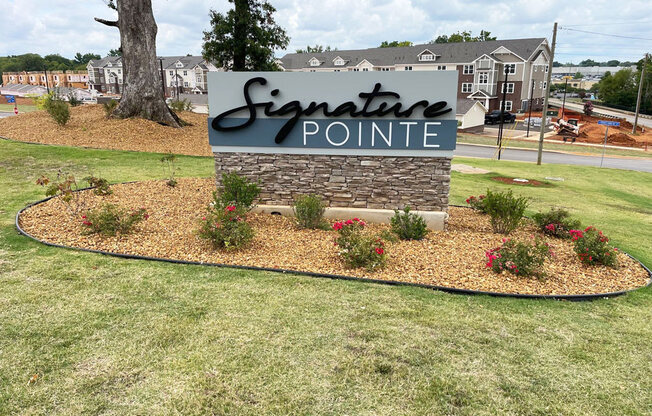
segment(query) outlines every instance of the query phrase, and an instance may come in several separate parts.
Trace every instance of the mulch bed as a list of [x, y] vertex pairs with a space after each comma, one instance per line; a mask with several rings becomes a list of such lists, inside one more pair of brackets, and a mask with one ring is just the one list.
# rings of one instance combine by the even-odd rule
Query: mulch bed
[[[485, 251], [501, 244], [504, 235], [492, 233], [488, 218], [469, 209], [451, 207], [447, 231], [431, 232], [423, 241], [401, 241], [387, 244], [388, 262], [384, 270], [373, 272], [345, 267], [333, 244], [335, 233], [331, 231], [297, 229], [292, 218], [262, 214], [251, 214], [248, 219], [257, 234], [251, 246], [239, 251], [219, 251], [197, 236], [196, 231], [215, 187], [214, 179], [180, 179], [177, 188], [169, 188], [162, 180], [113, 185], [113, 195], [98, 196], [89, 191], [82, 191], [78, 196], [83, 209], [74, 215], [58, 197], [25, 210], [20, 219], [21, 227], [36, 238], [55, 244], [127, 254], [181, 260], [273, 268], [387, 280], [395, 280], [475, 290], [521, 294], [569, 295], [603, 293], [637, 288], [647, 284], [648, 273], [635, 261], [619, 253], [620, 268], [616, 270], [605, 267], [587, 267], [581, 264], [574, 253], [570, 242], [545, 237], [557, 255], [545, 265], [546, 279], [518, 277], [507, 273], [496, 274], [485, 268]], [[133, 234], [113, 237], [84, 235], [81, 216], [87, 208], [99, 207], [103, 203], [110, 203], [131, 209], [146, 207], [151, 218], [139, 224]], [[512, 233], [509, 238], [527, 239], [537, 232], [531, 225]], [[369, 233], [387, 229], [387, 225], [369, 225]]]
[[0, 136], [18, 141], [105, 149], [178, 154], [201, 156], [213, 156], [208, 142], [208, 132], [207, 115], [185, 112], [179, 114], [180, 118], [192, 125], [181, 128], [167, 127], [151, 121], [137, 118], [123, 120], [107, 119], [102, 105], [84, 105], [70, 108], [71, 116], [70, 121], [63, 127], [57, 125], [45, 111], [38, 111], [22, 114], [18, 116], [0, 119]]
[[527, 178], [528, 182], [515, 181], [516, 178], [503, 177], [499, 176], [497, 176], [490, 178], [493, 180], [507, 184], [514, 185], [527, 185], [536, 187], [543, 186], [551, 186], [550, 184], [544, 183], [536, 180], [528, 179]]

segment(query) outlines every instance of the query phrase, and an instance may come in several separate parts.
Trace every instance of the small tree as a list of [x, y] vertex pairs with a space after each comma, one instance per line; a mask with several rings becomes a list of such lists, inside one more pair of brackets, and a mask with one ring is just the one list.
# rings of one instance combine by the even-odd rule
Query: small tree
[[285, 49], [290, 41], [284, 29], [277, 25], [272, 16], [276, 10], [267, 0], [228, 0], [236, 6], [225, 14], [210, 10], [211, 30], [204, 32], [203, 57], [228, 70], [239, 71], [266, 71], [278, 69], [274, 61], [274, 49]]
[[591, 101], [586, 101], [584, 104], [583, 111], [585, 115], [590, 116], [592, 116], [591, 115], [593, 111], [593, 105]]

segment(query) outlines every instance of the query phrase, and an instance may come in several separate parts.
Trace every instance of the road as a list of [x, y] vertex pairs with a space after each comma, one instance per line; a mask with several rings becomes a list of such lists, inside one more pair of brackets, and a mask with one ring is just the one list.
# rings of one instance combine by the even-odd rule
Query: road
[[[602, 108], [594, 108], [594, 113], [600, 113], [616, 117], [623, 118], [632, 123], [634, 122], [634, 115], [632, 115], [620, 112], [617, 110], [609, 110]], [[575, 103], [567, 102], [565, 103], [566, 108], [576, 111], [583, 112], [583, 105]], [[647, 128], [652, 128], [652, 119], [645, 118], [639, 117], [638, 122], [638, 126], [644, 126]], [[561, 107], [562, 103], [562, 100], [549, 98], [551, 99], [548, 101], [556, 106]]]
[[[542, 163], [579, 165], [599, 167], [601, 158], [600, 156], [591, 156], [577, 155], [558, 152], [544, 151], [542, 158]], [[646, 172], [652, 173], [652, 159], [644, 159], [605, 157], [603, 167]], [[495, 151], [495, 147], [491, 146], [485, 146], [461, 144], [457, 144], [455, 152], [455, 156], [459, 156], [485, 158], [493, 158]], [[537, 151], [524, 149], [504, 149], [501, 153], [501, 158], [505, 160], [532, 162], [536, 162], [537, 158]]]

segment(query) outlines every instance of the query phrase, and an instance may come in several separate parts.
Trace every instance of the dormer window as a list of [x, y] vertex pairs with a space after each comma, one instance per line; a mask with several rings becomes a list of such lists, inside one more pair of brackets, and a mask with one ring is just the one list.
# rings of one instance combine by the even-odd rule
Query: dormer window
[[333, 62], [335, 66], [341, 66], [345, 65], [345, 61], [341, 58], [340, 57], [336, 57]]
[[184, 65], [182, 64], [184, 63], [178, 62], [176, 64], [177, 69], [178, 68], [183, 68]]
[[315, 67], [320, 65], [322, 63], [319, 60], [313, 57], [309, 62], [310, 66], [311, 66]]
[[435, 56], [433, 54], [429, 53], [425, 53], [420, 56], [420, 61], [433, 61], [435, 60]]

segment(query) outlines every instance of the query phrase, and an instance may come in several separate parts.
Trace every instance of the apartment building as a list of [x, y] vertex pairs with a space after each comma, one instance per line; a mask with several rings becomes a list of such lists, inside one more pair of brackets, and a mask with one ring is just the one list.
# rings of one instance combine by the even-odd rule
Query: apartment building
[[4, 72], [2, 76], [2, 85], [18, 84], [49, 87], [52, 88], [73, 88], [88, 89], [88, 73], [85, 71], [71, 71], [47, 71], [47, 76], [45, 71], [40, 71]]
[[[549, 62], [550, 52], [547, 40], [543, 38], [531, 38], [493, 41], [414, 45], [410, 47], [374, 48], [359, 50], [343, 50], [318, 53], [297, 53], [287, 54], [276, 62], [283, 71], [313, 72], [378, 71], [421, 71], [454, 70], [458, 71], [457, 99], [470, 99], [480, 101], [488, 111], [500, 109], [504, 89], [506, 89], [505, 108], [510, 111], [526, 111], [531, 100], [533, 109], [542, 109], [547, 75], [550, 67]], [[505, 82], [505, 70], [508, 74]]]
[[[207, 72], [212, 71], [218, 71], [217, 67], [208, 62], [201, 56], [173, 56], [171, 57], [159, 57], [159, 63], [163, 70], [163, 78], [166, 96], [177, 96], [177, 94], [207, 94]], [[89, 87], [99, 92], [113, 94], [121, 94], [123, 90], [123, 84], [124, 76], [121, 57], [108, 56], [99, 60], [91, 60], [87, 66], [89, 83]]]

